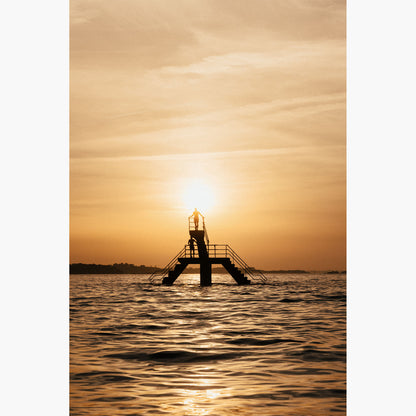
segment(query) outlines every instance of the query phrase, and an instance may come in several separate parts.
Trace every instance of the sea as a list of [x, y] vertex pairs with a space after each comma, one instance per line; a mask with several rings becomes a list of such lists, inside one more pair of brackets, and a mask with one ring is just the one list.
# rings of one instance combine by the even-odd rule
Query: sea
[[212, 287], [199, 287], [199, 274], [182, 274], [172, 287], [150, 284], [147, 275], [70, 275], [70, 415], [113, 416], [173, 415], [177, 416], [288, 415], [346, 415], [346, 274], [304, 273], [267, 273], [267, 283], [238, 286], [228, 274], [214, 274]]

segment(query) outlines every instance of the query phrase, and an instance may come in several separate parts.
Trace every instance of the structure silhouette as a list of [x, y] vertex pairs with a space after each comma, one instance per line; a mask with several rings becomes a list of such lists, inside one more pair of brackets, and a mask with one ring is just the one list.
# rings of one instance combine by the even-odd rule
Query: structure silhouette
[[[202, 230], [198, 229], [199, 225], [194, 212], [188, 219], [188, 226], [190, 238], [187, 245], [173, 258], [163, 270], [152, 274], [149, 279], [153, 283], [160, 282], [165, 285], [172, 285], [189, 264], [199, 264], [200, 268], [200, 286], [210, 286], [212, 283], [212, 264], [219, 264], [223, 266], [233, 278], [238, 285], [246, 285], [253, 281], [261, 283], [265, 283], [266, 279], [262, 273], [248, 266], [246, 262], [228, 245], [224, 244], [210, 244], [205, 222], [205, 217], [200, 213], [198, 213], [202, 220]], [[196, 257], [193, 240], [197, 243], [198, 254]], [[246, 277], [249, 276], [251, 280]]]

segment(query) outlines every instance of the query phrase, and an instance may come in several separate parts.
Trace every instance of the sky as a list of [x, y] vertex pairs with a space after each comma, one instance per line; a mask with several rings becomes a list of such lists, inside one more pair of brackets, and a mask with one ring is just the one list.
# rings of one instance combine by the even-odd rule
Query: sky
[[239, 1], [151, 0], [70, 0], [70, 262], [110, 264], [117, 262], [165, 266], [189, 239], [187, 218], [196, 206], [204, 215], [211, 243], [227, 243], [251, 266], [268, 269], [346, 270], [346, 88], [345, 2], [326, 0], [245, 0]]

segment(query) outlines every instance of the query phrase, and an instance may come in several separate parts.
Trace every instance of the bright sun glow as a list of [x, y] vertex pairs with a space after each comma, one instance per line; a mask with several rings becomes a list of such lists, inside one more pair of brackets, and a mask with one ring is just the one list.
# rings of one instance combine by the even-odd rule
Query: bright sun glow
[[190, 210], [194, 210], [196, 207], [203, 215], [213, 207], [215, 202], [214, 197], [212, 190], [206, 183], [201, 180], [195, 180], [188, 184], [185, 190], [183, 197], [184, 204], [186, 209]]

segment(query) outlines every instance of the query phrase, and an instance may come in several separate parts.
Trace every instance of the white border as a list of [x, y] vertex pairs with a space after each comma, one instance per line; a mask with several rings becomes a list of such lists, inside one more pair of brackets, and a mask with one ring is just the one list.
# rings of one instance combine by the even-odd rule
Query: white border
[[415, 146], [414, 107], [416, 62], [414, 51], [415, 28], [413, 3], [409, 1], [388, 2], [370, 1], [349, 1], [347, 9], [347, 58], [348, 64], [347, 87], [347, 240], [348, 336], [347, 356], [348, 370], [347, 379], [348, 415], [377, 415], [408, 414], [414, 409], [413, 394], [415, 365], [414, 354], [414, 318], [412, 282], [414, 275], [415, 243]]
[[55, 415], [69, 414], [68, 388], [69, 360], [68, 288], [69, 178], [69, 71], [68, 47], [69, 37], [69, 5], [67, 1], [45, 0], [34, 1], [3, 2], [0, 16], [1, 68], [1, 132], [1, 241], [2, 266], [1, 313], [1, 347], [2, 399], [0, 403], [0, 414]]
[[[36, 1], [4, 2], [0, 16], [0, 38], [2, 54], [0, 103], [2, 112], [0, 165], [2, 198], [1, 210], [2, 274], [1, 309], [2, 339], [1, 347], [2, 389], [1, 414], [28, 414], [57, 415], [68, 414], [68, 170], [68, 30], [69, 6], [67, 1]], [[413, 408], [413, 377], [415, 369], [413, 334], [414, 320], [413, 301], [415, 213], [415, 130], [414, 123], [415, 72], [414, 44], [415, 34], [413, 1], [383, 2], [375, 1], [361, 2], [348, 0], [348, 87], [347, 91], [348, 121], [348, 400], [348, 414], [408, 414]]]

